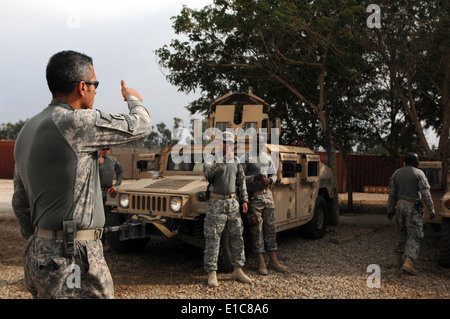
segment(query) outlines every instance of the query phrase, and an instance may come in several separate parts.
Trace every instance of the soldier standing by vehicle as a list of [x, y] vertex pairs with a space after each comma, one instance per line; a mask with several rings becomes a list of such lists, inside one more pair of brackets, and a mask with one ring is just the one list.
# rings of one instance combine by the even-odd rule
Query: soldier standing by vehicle
[[395, 220], [399, 236], [395, 249], [395, 256], [393, 264], [396, 266], [402, 266], [402, 269], [409, 273], [415, 275], [417, 271], [414, 266], [414, 261], [418, 258], [419, 252], [420, 242], [423, 238], [423, 207], [420, 195], [427, 206], [431, 215], [430, 218], [434, 218], [435, 215], [433, 202], [430, 192], [430, 186], [424, 172], [418, 169], [419, 161], [418, 155], [414, 153], [408, 153], [405, 158], [405, 166], [395, 171], [390, 180], [390, 190], [388, 202], [388, 216], [390, 220], [395, 216]]
[[[103, 247], [100, 239], [105, 220], [98, 169], [98, 151], [106, 146], [129, 142], [151, 133], [151, 118], [141, 102], [142, 98], [136, 90], [127, 87], [122, 79], [122, 94], [129, 107], [129, 115], [114, 115], [92, 109], [98, 83], [91, 58], [83, 54], [72, 51], [63, 51], [51, 56], [46, 71], [47, 82], [53, 98], [48, 107], [28, 121], [22, 129], [17, 139], [14, 152], [16, 161], [12, 205], [23, 235], [28, 240], [24, 252], [25, 284], [34, 298], [114, 298], [114, 289], [111, 275], [103, 255]], [[78, 279], [69, 284], [73, 269]]]
[[100, 155], [99, 160], [98, 158], [99, 164], [99, 170], [100, 178], [103, 200], [105, 202], [108, 189], [113, 186], [113, 182], [114, 172], [116, 173], [116, 181], [115, 186], [120, 186], [122, 182], [123, 178], [123, 173], [124, 171], [122, 166], [118, 160], [114, 157], [109, 155], [110, 151], [110, 147], [105, 147], [99, 151]]
[[268, 185], [275, 183], [277, 178], [275, 165], [272, 159], [263, 149], [265, 145], [265, 138], [260, 135], [257, 139], [259, 147], [259, 154], [253, 154], [249, 152], [245, 154], [242, 160], [246, 177], [246, 183], [249, 196], [249, 211], [248, 216], [252, 215], [255, 217], [250, 219], [246, 219], [254, 221], [249, 223], [253, 249], [257, 255], [258, 263], [258, 272], [262, 275], [267, 275], [268, 273], [264, 257], [265, 249], [265, 243], [269, 252], [269, 261], [268, 266], [280, 272], [286, 272], [287, 268], [278, 261], [276, 253], [277, 249], [275, 219], [274, 214], [275, 208], [272, 194]]
[[222, 142], [223, 150], [223, 156], [221, 159], [218, 154], [209, 156], [205, 161], [203, 171], [206, 178], [210, 183], [208, 190], [210, 195], [206, 207], [206, 214], [204, 222], [205, 249], [204, 252], [204, 268], [208, 275], [208, 285], [212, 287], [217, 287], [218, 285], [216, 274], [219, 251], [222, 233], [226, 226], [229, 233], [229, 242], [231, 253], [231, 261], [234, 268], [232, 278], [245, 283], [251, 283], [251, 279], [243, 272], [242, 268], [245, 263], [245, 257], [243, 237], [243, 229], [242, 220], [240, 216], [239, 202], [236, 198], [236, 193], [242, 203], [242, 208], [244, 215], [247, 211], [248, 207], [248, 199], [245, 181], [245, 176], [241, 165], [237, 157], [234, 156], [234, 135], [230, 132], [225, 132]]

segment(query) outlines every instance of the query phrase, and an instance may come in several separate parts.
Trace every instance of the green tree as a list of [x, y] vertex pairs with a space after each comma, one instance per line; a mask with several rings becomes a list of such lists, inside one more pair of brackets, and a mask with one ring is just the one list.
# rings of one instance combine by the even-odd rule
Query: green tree
[[[390, 1], [373, 1], [380, 4], [382, 16], [382, 28], [374, 28], [371, 35], [368, 39], [367, 46], [373, 50], [375, 58], [381, 60], [386, 68], [388, 81], [392, 84], [392, 92], [402, 105], [403, 111], [407, 116], [414, 127], [424, 154], [430, 159], [444, 159], [448, 154], [447, 146], [450, 124], [450, 34], [449, 1], [409, 1], [404, 0], [398, 1], [388, 0]], [[431, 127], [441, 136], [437, 152], [433, 153], [425, 137], [424, 130]]]
[[27, 120], [24, 121], [20, 120], [19, 122], [15, 123], [11, 123], [9, 122], [0, 124], [0, 141], [1, 139], [10, 140], [15, 140], [17, 137], [20, 131], [27, 121]]
[[[186, 34], [188, 41], [173, 40], [171, 44], [156, 51], [162, 66], [170, 71], [167, 80], [183, 91], [188, 92], [200, 89], [203, 94], [201, 98], [189, 105], [191, 113], [208, 110], [205, 102], [230, 91], [246, 91], [247, 86], [253, 86], [258, 95], [276, 106], [276, 110], [284, 114], [295, 114], [294, 120], [299, 121], [306, 116], [317, 137], [327, 137], [332, 155], [329, 161], [335, 172], [335, 180], [337, 182], [335, 151], [333, 136], [325, 113], [327, 90], [333, 87], [335, 94], [328, 98], [338, 99], [343, 97], [335, 95], [344, 88], [358, 85], [359, 77], [368, 66], [363, 56], [365, 49], [361, 44], [359, 31], [365, 24], [365, 8], [357, 4], [357, 1], [276, 1], [240, 0], [229, 1], [217, 0], [212, 5], [196, 11], [185, 7], [174, 20], [174, 28], [177, 34]], [[294, 136], [296, 132], [292, 125], [288, 125]], [[337, 222], [337, 202], [335, 212]], [[323, 146], [325, 139], [320, 141]], [[335, 194], [337, 199], [337, 186]]]
[[152, 126], [153, 130], [142, 142], [143, 146], [150, 149], [154, 148], [158, 148], [163, 146], [172, 145], [176, 144], [181, 137], [180, 133], [183, 122], [180, 118], [174, 117], [173, 120], [173, 127], [171, 131], [165, 123], [161, 122], [156, 125], [156, 130]]

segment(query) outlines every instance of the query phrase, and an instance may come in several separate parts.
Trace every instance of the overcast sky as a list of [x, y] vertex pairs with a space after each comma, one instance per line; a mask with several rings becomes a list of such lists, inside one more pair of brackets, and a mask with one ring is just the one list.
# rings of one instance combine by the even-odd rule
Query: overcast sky
[[0, 0], [0, 123], [17, 122], [31, 117], [47, 106], [51, 99], [45, 77], [45, 69], [49, 59], [55, 53], [68, 49], [84, 53], [93, 58], [97, 78], [100, 82], [97, 92], [94, 107], [112, 113], [124, 113], [129, 112], [120, 92], [120, 80], [124, 79], [129, 87], [137, 89], [142, 96], [152, 118], [153, 125], [164, 121], [172, 129], [174, 116], [183, 119], [185, 127], [189, 125], [189, 113], [184, 106], [198, 97], [199, 93], [187, 95], [168, 83], [157, 62], [155, 50], [170, 42], [176, 36], [173, 31], [171, 17], [179, 14], [183, 4], [198, 9], [210, 4], [213, 0], [25, 0]]
[[[171, 17], [179, 15], [183, 4], [191, 8], [199, 9], [210, 4], [214, 0], [25, 0], [0, 0], [0, 123], [16, 122], [30, 118], [47, 106], [52, 98], [46, 83], [45, 70], [49, 58], [55, 53], [68, 49], [85, 53], [93, 58], [97, 78], [100, 82], [95, 101], [94, 107], [111, 113], [124, 113], [128, 111], [120, 90], [120, 80], [124, 79], [129, 87], [137, 89], [144, 99], [144, 105], [148, 108], [154, 125], [163, 121], [171, 130], [174, 117], [182, 118], [185, 126], [189, 127], [189, 113], [185, 107], [199, 96], [199, 92], [187, 95], [168, 83], [158, 64], [154, 51], [171, 42], [175, 35], [173, 31]], [[432, 144], [437, 144], [437, 139], [433, 136], [430, 140]]]

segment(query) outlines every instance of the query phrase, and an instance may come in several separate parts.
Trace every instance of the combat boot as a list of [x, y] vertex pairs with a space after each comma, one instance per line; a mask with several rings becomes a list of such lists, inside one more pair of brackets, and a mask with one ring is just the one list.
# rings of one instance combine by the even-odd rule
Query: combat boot
[[399, 252], [395, 252], [394, 255], [393, 261], [392, 262], [393, 266], [398, 267], [402, 266], [404, 262], [403, 257], [403, 253]]
[[287, 272], [288, 268], [280, 263], [277, 258], [276, 251], [272, 251], [268, 254], [270, 254], [270, 257], [268, 265], [269, 268], [272, 268], [279, 272]]
[[212, 271], [208, 273], [208, 286], [211, 287], [217, 287], [218, 285], [218, 283], [216, 275], [216, 271]]
[[243, 271], [241, 267], [234, 267], [234, 269], [232, 275], [232, 279], [243, 282], [244, 283], [252, 283], [252, 281]]
[[268, 273], [268, 271], [265, 262], [264, 258], [264, 254], [260, 253], [258, 255], [257, 253], [258, 265], [258, 273], [261, 275], [267, 275]]
[[413, 261], [411, 257], [407, 256], [406, 255], [405, 262], [403, 264], [402, 269], [409, 273], [413, 275], [415, 275], [417, 274], [417, 270], [415, 269]]

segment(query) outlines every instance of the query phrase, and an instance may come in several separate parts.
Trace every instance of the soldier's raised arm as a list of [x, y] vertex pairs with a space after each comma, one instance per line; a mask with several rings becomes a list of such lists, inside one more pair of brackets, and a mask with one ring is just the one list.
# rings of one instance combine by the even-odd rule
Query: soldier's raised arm
[[130, 142], [148, 136], [152, 130], [151, 118], [147, 110], [142, 103], [142, 96], [134, 89], [126, 87], [125, 81], [121, 80], [122, 94], [127, 103], [129, 111], [128, 114], [114, 114], [105, 112], [100, 110], [84, 109], [71, 112], [61, 112], [55, 115], [55, 120], [64, 136], [68, 136], [67, 140], [75, 150], [83, 152], [93, 152], [108, 146], [112, 146]]

